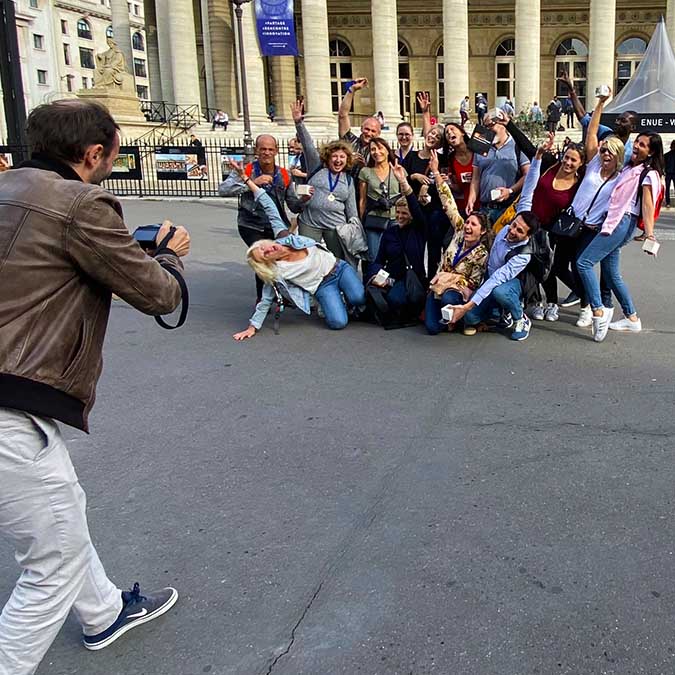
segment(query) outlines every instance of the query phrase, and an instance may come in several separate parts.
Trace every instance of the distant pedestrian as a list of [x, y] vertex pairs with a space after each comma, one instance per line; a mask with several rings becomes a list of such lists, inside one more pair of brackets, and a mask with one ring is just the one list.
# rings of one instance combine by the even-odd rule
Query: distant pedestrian
[[508, 116], [510, 118], [515, 117], [515, 109], [512, 100], [509, 98], [507, 98], [502, 105], [501, 108]]
[[478, 93], [476, 101], [476, 109], [478, 122], [479, 126], [483, 124], [484, 117], [488, 109], [488, 105], [487, 101], [485, 97], [482, 93]]
[[215, 131], [216, 126], [222, 126], [224, 131], [227, 131], [228, 126], [229, 122], [229, 117], [227, 113], [219, 109], [214, 116], [212, 122], [212, 131]]
[[575, 115], [574, 106], [571, 98], [568, 96], [562, 101], [562, 110], [566, 117], [566, 125], [567, 129], [571, 129], [575, 128], [574, 121]]
[[201, 141], [195, 134], [191, 134], [190, 136], [190, 140], [189, 145], [193, 147], [202, 147], [203, 145]]
[[386, 129], [386, 121], [384, 115], [382, 111], [377, 111], [377, 112], [374, 117], [378, 120], [382, 129]]
[[551, 133], [556, 133], [561, 117], [561, 110], [556, 99], [552, 99], [547, 108], [547, 130]]
[[270, 103], [267, 110], [268, 114], [268, 116], [271, 122], [274, 122], [276, 115], [276, 107], [274, 103]]
[[535, 101], [531, 107], [529, 115], [531, 121], [538, 123], [543, 123], [544, 119], [543, 112], [537, 101]]
[[464, 126], [469, 119], [470, 105], [470, 101], [469, 96], [465, 96], [463, 100], [460, 103], [459, 109], [460, 113], [461, 121], [461, 125]]

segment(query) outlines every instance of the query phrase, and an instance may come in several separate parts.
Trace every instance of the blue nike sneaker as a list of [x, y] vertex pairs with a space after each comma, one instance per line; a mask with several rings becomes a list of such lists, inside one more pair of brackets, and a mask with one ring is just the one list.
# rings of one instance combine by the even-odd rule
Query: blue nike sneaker
[[99, 650], [105, 648], [128, 631], [138, 626], [148, 622], [164, 614], [176, 603], [178, 596], [176, 589], [170, 587], [145, 595], [141, 594], [139, 584], [135, 582], [132, 591], [122, 591], [123, 608], [115, 622], [105, 630], [97, 635], [83, 635], [83, 645], [90, 650]]

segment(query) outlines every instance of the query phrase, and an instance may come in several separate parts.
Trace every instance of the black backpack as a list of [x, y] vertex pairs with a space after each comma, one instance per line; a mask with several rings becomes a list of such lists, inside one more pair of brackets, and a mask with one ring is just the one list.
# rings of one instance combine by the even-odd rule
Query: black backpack
[[526, 306], [542, 300], [540, 286], [549, 276], [553, 263], [554, 252], [550, 244], [548, 232], [540, 228], [530, 239], [528, 243], [514, 249], [507, 255], [506, 260], [522, 253], [531, 255], [531, 260], [523, 271], [519, 274], [519, 278], [523, 293], [523, 297]]

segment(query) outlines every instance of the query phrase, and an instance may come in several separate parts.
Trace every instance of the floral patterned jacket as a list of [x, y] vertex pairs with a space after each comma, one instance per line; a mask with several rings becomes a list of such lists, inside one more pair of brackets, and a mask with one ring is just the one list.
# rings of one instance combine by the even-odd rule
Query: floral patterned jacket
[[486, 269], [489, 255], [488, 248], [481, 242], [454, 264], [459, 250], [461, 256], [464, 240], [464, 220], [460, 214], [449, 186], [444, 182], [437, 185], [443, 208], [454, 229], [454, 235], [443, 253], [439, 267], [438, 272], [449, 272], [455, 275], [451, 284], [444, 290], [455, 290], [461, 293], [467, 302], [475, 290], [482, 284]]

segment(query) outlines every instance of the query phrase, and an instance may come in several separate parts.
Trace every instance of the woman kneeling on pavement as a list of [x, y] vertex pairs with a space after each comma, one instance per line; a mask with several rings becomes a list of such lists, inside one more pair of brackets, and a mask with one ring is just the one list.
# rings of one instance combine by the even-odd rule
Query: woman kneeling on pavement
[[277, 239], [256, 241], [246, 252], [247, 262], [265, 283], [262, 297], [249, 321], [249, 328], [232, 336], [238, 341], [253, 337], [260, 328], [274, 302], [279, 300], [279, 295], [293, 302], [295, 306], [306, 314], [310, 314], [311, 297], [315, 297], [324, 313], [327, 326], [335, 331], [344, 328], [348, 322], [348, 315], [342, 293], [350, 305], [358, 310], [365, 306], [365, 294], [363, 285], [354, 269], [343, 260], [339, 260], [329, 251], [313, 239], [297, 235], [290, 235], [271, 198], [245, 175], [243, 167], [234, 161], [231, 166], [240, 176], [267, 214]]
[[[629, 290], [622, 277], [620, 270], [620, 249], [631, 241], [641, 214], [646, 237], [654, 242], [654, 219], [655, 207], [661, 188], [661, 178], [664, 166], [662, 138], [656, 133], [642, 133], [636, 137], [630, 162], [620, 173], [610, 197], [606, 216], [599, 231], [577, 258], [577, 265], [592, 311], [593, 340], [603, 342], [609, 329], [630, 332], [640, 332], [642, 327]], [[600, 284], [593, 268], [599, 261], [606, 284], [617, 298], [624, 312], [624, 318], [612, 323], [613, 308], [605, 306], [601, 293]], [[593, 116], [599, 119], [608, 96], [601, 96]]]
[[443, 323], [441, 308], [446, 305], [461, 305], [468, 301], [473, 293], [482, 283], [486, 268], [489, 253], [486, 245], [483, 241], [486, 235], [488, 223], [487, 216], [482, 213], [474, 213], [465, 220], [460, 215], [451, 191], [438, 172], [438, 156], [433, 150], [430, 167], [435, 176], [436, 184], [445, 213], [452, 224], [452, 238], [446, 237], [445, 247], [437, 274], [432, 278], [425, 311], [425, 324], [429, 334], [436, 335], [445, 329], [452, 330], [454, 324]]
[[[427, 242], [427, 226], [425, 217], [414, 193], [408, 182], [404, 168], [396, 162], [391, 168], [398, 182], [400, 191], [404, 196], [395, 203], [396, 222], [383, 233], [375, 261], [369, 265], [366, 274], [368, 280], [368, 293], [377, 308], [376, 319], [387, 328], [399, 327], [416, 323], [424, 304], [424, 296], [427, 286], [427, 278], [424, 262], [425, 247]], [[414, 284], [412, 289], [407, 282], [409, 274], [414, 274], [419, 284]]]

